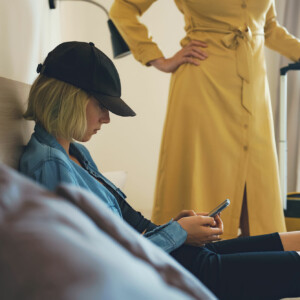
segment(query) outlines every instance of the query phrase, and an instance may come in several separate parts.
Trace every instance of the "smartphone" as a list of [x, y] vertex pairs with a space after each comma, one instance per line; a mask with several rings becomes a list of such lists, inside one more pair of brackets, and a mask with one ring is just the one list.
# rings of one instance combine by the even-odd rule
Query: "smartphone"
[[227, 199], [224, 201], [214, 209], [210, 212], [209, 212], [208, 216], [213, 217], [215, 216], [223, 210], [230, 204], [230, 200], [228, 199]]

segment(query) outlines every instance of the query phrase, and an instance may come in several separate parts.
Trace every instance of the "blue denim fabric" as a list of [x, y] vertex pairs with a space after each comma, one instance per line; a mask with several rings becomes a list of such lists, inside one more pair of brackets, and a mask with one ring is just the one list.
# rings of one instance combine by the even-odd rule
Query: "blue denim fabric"
[[[74, 155], [82, 164], [83, 168], [71, 160], [64, 149], [53, 136], [48, 133], [43, 127], [37, 124], [35, 127], [34, 132], [20, 160], [19, 170], [24, 174], [43, 185], [50, 190], [55, 190], [58, 184], [65, 183], [72, 184], [79, 186], [92, 192], [98, 196], [113, 212], [122, 217], [122, 213], [117, 200], [113, 194], [103, 185], [98, 180], [104, 182], [120, 197], [125, 201], [126, 195], [111, 182], [100, 173], [89, 152], [83, 145], [74, 142], [70, 144], [70, 154]], [[186, 239], [187, 235], [186, 231], [176, 222], [171, 221], [163, 226], [157, 226], [154, 230], [148, 231], [144, 236], [167, 252], [171, 252], [181, 246]], [[144, 218], [137, 211], [134, 218]]]
[[144, 236], [146, 237], [154, 243], [164, 250], [169, 253], [173, 251], [182, 245], [185, 241], [187, 237], [187, 232], [182, 228], [178, 222], [174, 221], [171, 220], [171, 221], [163, 225], [159, 226], [151, 231], [147, 232]]

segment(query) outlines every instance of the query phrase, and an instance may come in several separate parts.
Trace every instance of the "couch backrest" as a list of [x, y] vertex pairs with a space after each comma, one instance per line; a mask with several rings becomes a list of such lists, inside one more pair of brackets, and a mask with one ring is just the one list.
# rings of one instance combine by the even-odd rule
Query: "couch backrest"
[[30, 87], [30, 85], [2, 77], [0, 77], [0, 161], [11, 167], [16, 168], [18, 167], [19, 158], [23, 148], [27, 143], [33, 130], [34, 123], [23, 119], [22, 116], [27, 104], [27, 99]]

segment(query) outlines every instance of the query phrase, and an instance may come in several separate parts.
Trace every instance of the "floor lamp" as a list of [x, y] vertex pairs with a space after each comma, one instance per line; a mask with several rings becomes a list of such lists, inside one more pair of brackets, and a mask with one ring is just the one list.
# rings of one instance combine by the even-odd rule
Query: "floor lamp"
[[120, 58], [130, 54], [130, 50], [128, 46], [118, 31], [111, 19], [109, 19], [109, 14], [107, 9], [103, 6], [97, 2], [92, 0], [49, 0], [49, 5], [50, 9], [55, 9], [56, 7], [56, 2], [59, 1], [81, 1], [90, 3], [95, 5], [103, 10], [107, 16], [108, 22], [107, 20], [109, 30], [111, 35], [112, 48], [113, 52], [113, 57], [116, 58]]

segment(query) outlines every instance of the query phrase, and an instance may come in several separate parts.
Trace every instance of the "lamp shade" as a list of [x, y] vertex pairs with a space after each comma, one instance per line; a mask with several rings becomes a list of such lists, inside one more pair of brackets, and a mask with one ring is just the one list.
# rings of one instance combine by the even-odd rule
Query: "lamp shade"
[[120, 58], [130, 54], [130, 50], [128, 46], [121, 35], [118, 31], [111, 19], [110, 19], [106, 22], [108, 22], [108, 26], [111, 34], [111, 38], [113, 53], [113, 57], [116, 58]]
[[49, 5], [50, 9], [55, 9], [56, 7], [56, 0], [49, 0], [48, 3], [49, 1]]

